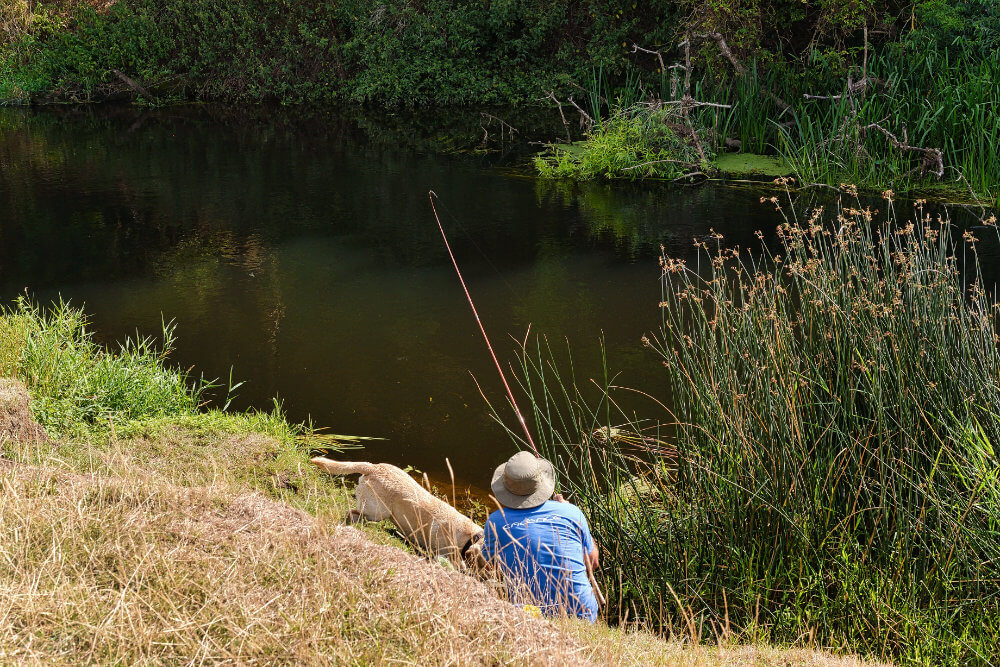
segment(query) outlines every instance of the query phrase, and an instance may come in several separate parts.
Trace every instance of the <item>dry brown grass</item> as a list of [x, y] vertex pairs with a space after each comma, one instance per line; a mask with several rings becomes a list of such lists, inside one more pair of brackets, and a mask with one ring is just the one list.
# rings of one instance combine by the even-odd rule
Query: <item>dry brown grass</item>
[[0, 663], [355, 663], [484, 664], [488, 663], [713, 665], [720, 664], [810, 665], [859, 664], [811, 651], [784, 651], [750, 647], [708, 648], [566, 620], [552, 622], [531, 617], [498, 598], [488, 585], [399, 549], [384, 532], [368, 527], [365, 532], [340, 525], [350, 500], [344, 488], [315, 470], [287, 439], [248, 431], [246, 417], [212, 415], [142, 423], [109, 435], [59, 444], [5, 442], [4, 451], [26, 463], [0, 463], [0, 533], [9, 537], [0, 544]]
[[394, 660], [445, 663], [492, 662], [578, 662], [582, 648], [565, 634], [497, 599], [485, 585], [389, 546], [374, 544], [352, 527], [326, 527], [314, 517], [257, 494], [230, 494], [221, 489], [177, 487], [141, 474], [84, 475], [15, 464], [1, 473], [0, 530], [10, 537], [0, 548], [0, 660], [53, 662], [222, 661], [384, 662]]
[[577, 664], [735, 664], [812, 665], [857, 664], [806, 651], [790, 652], [745, 648], [722, 650], [686, 646], [641, 633], [619, 633], [570, 621], [554, 623], [532, 618], [497, 598], [487, 585], [390, 546], [376, 544], [355, 529], [326, 522], [257, 493], [231, 493], [222, 488], [176, 486], [131, 466], [111, 474], [87, 474], [9, 463], [0, 470], [0, 532], [11, 537], [0, 545], [0, 661], [60, 663], [225, 662], [383, 663], [397, 661], [425, 664], [516, 663]]
[[819, 650], [800, 648], [780, 648], [750, 645], [732, 645], [710, 646], [694, 644], [681, 639], [668, 641], [650, 633], [636, 630], [626, 632], [599, 625], [592, 626], [573, 622], [562, 622], [566, 631], [588, 647], [589, 655], [602, 664], [627, 665], [640, 664], [699, 667], [722, 665], [781, 667], [799, 666], [806, 667], [857, 667], [883, 664], [866, 662], [851, 656], [843, 657]]

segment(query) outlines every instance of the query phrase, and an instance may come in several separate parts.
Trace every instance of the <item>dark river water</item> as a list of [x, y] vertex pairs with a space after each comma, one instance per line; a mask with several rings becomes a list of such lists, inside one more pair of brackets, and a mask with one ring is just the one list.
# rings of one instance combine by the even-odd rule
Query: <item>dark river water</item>
[[179, 339], [172, 363], [205, 377], [246, 380], [233, 406], [269, 408], [278, 395], [291, 419], [329, 427], [331, 432], [382, 437], [348, 456], [409, 465], [441, 478], [447, 456], [461, 481], [485, 487], [492, 467], [512, 454], [512, 441], [493, 420], [473, 378], [492, 401], [503, 403], [502, 388], [442, 243], [427, 200], [428, 189], [440, 195], [443, 222], [483, 320], [504, 366], [515, 360], [515, 343], [527, 330], [573, 348], [578, 377], [600, 373], [600, 337], [619, 382], [661, 397], [667, 393], [655, 356], [639, 344], [642, 334], [658, 330], [659, 273], [657, 258], [661, 242], [675, 255], [690, 255], [694, 238], [714, 228], [734, 243], [755, 246], [754, 230], [772, 230], [777, 222], [772, 206], [759, 204], [760, 192], [745, 187], [551, 183], [532, 178], [523, 150], [469, 152], [482, 133], [476, 119], [452, 126], [440, 119], [317, 117], [292, 122], [280, 114], [234, 117], [210, 110], [77, 110], [31, 113], [0, 109], [0, 298], [7, 302], [26, 291], [43, 303], [61, 297], [85, 308], [101, 341], [110, 343], [129, 335], [158, 333], [163, 320], [176, 320]]

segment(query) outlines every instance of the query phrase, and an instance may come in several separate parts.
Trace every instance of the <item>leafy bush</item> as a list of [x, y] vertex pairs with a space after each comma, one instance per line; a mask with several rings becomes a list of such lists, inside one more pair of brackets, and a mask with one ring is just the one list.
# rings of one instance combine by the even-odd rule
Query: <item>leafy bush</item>
[[[538, 174], [547, 178], [570, 178], [580, 180], [599, 178], [679, 177], [702, 161], [689, 129], [675, 112], [663, 109], [653, 110], [643, 107], [632, 107], [612, 114], [589, 133], [586, 141], [570, 145], [552, 145], [547, 151], [533, 157]], [[708, 137], [703, 129], [699, 140], [703, 148], [707, 146], [706, 159], [714, 157]]]
[[1000, 8], [990, 0], [920, 0], [914, 4], [911, 16], [911, 31], [904, 40], [918, 47], [955, 47], [982, 55], [992, 54], [1000, 45]]
[[543, 95], [545, 90], [582, 79], [595, 64], [620, 74], [628, 63], [627, 45], [634, 40], [659, 43], [671, 38], [675, 3], [663, 0], [641, 7], [625, 0], [571, 4], [523, 0], [434, 0], [422, 3], [392, 0], [377, 4], [359, 0], [277, 3], [266, 0], [121, 0], [101, 14], [86, 7], [74, 11], [72, 21], [55, 32], [37, 30], [19, 40], [18, 51], [29, 54], [24, 59], [0, 52], [0, 71], [7, 70], [0, 96], [20, 95], [78, 99], [103, 98], [126, 90], [111, 71], [116, 69], [136, 78], [158, 95], [249, 101], [272, 99], [286, 103], [348, 100], [406, 106], [455, 103], [527, 103]]

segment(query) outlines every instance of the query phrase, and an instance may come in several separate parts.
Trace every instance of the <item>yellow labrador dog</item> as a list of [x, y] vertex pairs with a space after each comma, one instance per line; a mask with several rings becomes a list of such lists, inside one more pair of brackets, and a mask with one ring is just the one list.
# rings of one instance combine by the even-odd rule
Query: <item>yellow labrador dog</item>
[[351, 523], [362, 518], [372, 521], [391, 520], [407, 538], [420, 549], [434, 556], [445, 556], [459, 569], [465, 564], [481, 567], [483, 528], [445, 502], [435, 497], [400, 468], [386, 463], [374, 464], [366, 462], [340, 462], [322, 457], [314, 457], [310, 462], [332, 475], [361, 474], [355, 491], [357, 507], [348, 512], [347, 519]]

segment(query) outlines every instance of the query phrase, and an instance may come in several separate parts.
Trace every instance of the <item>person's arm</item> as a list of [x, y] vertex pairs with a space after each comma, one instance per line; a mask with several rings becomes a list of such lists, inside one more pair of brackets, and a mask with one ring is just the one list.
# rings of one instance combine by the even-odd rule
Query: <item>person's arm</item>
[[585, 553], [584, 559], [585, 563], [590, 570], [598, 569], [599, 565], [599, 551], [596, 542], [589, 554]]
[[606, 606], [606, 601], [596, 579], [595, 570], [599, 564], [599, 553], [596, 544], [589, 553], [584, 552], [584, 560], [587, 572], [588, 578], [591, 584], [596, 600], [600, 606]]
[[[599, 550], [589, 531], [589, 527], [586, 523], [586, 519], [581, 515], [583, 522], [583, 561], [597, 601], [602, 606], [606, 605], [606, 601], [600, 588], [596, 580], [595, 571], [599, 566]], [[557, 493], [553, 495], [553, 500], [564, 503], [568, 502], [561, 494]], [[592, 547], [588, 553], [587, 546], [588, 541]]]
[[[594, 543], [592, 548], [588, 554], [585, 544], [584, 551], [583, 561], [589, 572], [590, 572], [599, 567], [599, 552], [596, 543]], [[552, 499], [558, 502], [565, 503], [569, 502], [559, 493], [555, 493]], [[587, 529], [587, 533], [589, 536], [589, 526]]]

